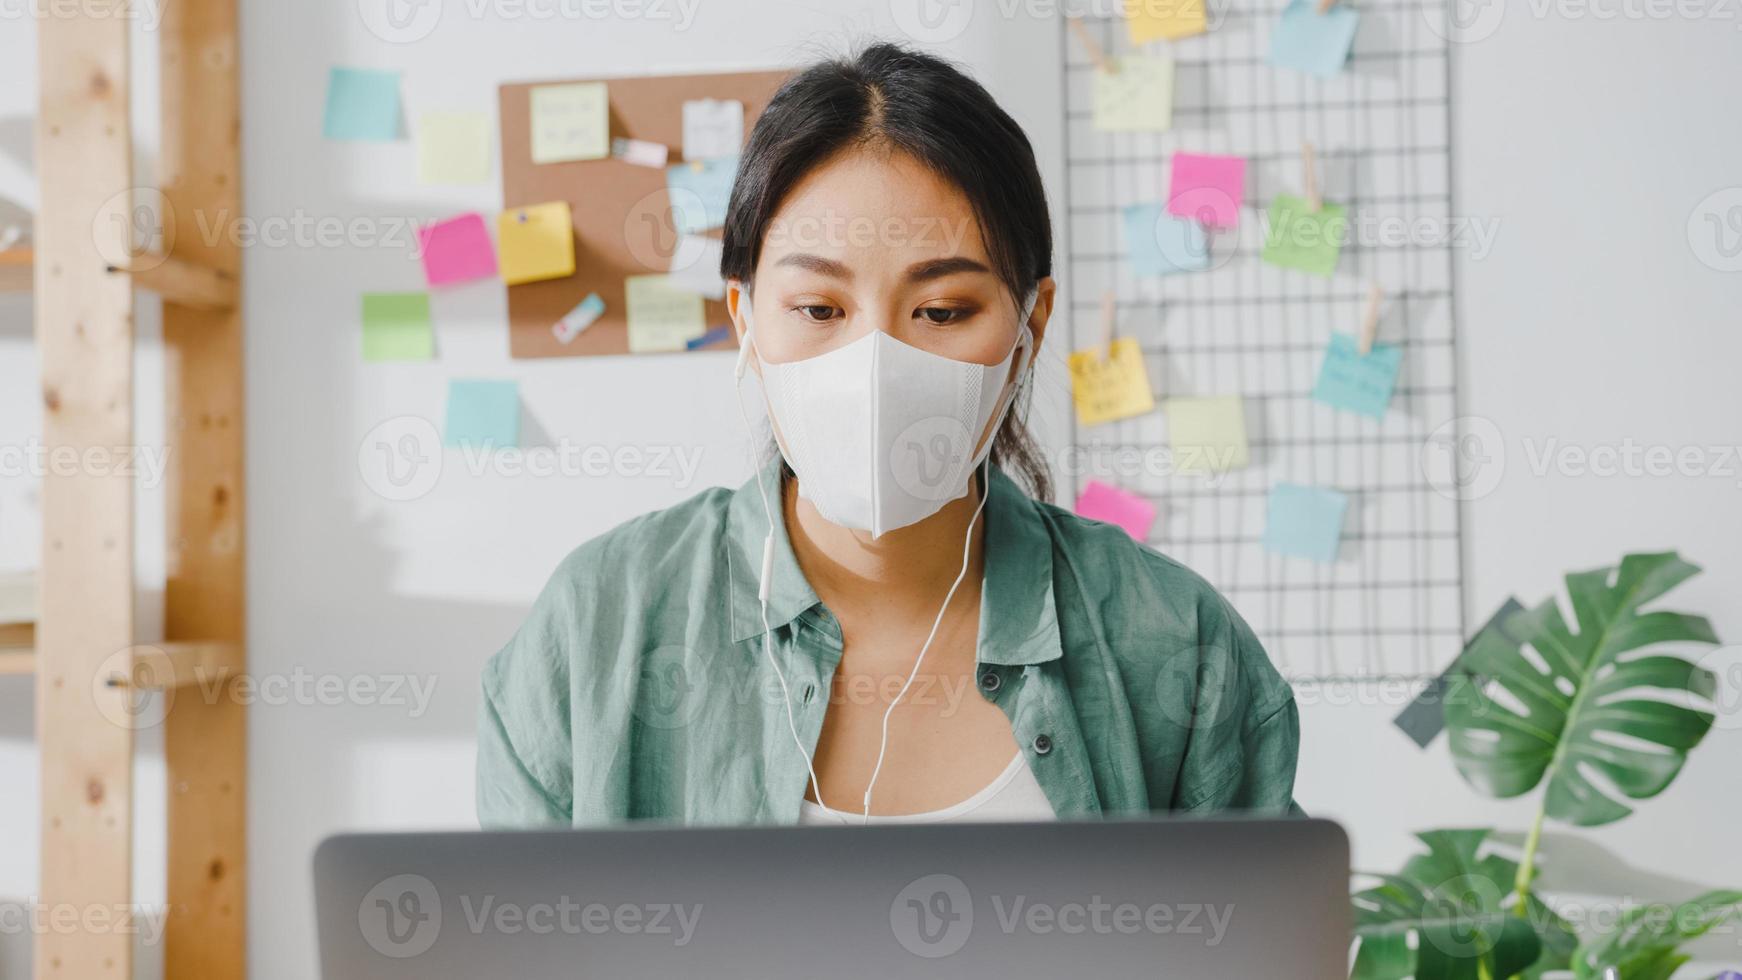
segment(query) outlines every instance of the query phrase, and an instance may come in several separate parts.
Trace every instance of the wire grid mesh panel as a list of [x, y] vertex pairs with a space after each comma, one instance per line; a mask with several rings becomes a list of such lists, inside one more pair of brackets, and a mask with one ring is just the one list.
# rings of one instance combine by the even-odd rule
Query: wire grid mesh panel
[[[1095, 63], [1078, 37], [1061, 28], [1065, 64], [1069, 318], [1073, 351], [1101, 345], [1100, 306], [1109, 290], [1117, 299], [1118, 334], [1139, 341], [1159, 408], [1138, 418], [1076, 429], [1072, 468], [1079, 488], [1097, 478], [1148, 498], [1160, 511], [1148, 542], [1193, 568], [1225, 594], [1251, 624], [1284, 674], [1297, 681], [1435, 676], [1457, 654], [1464, 634], [1458, 500], [1436, 488], [1422, 458], [1438, 431], [1457, 416], [1451, 249], [1456, 241], [1449, 168], [1448, 50], [1439, 3], [1364, 1], [1353, 56], [1344, 73], [1326, 79], [1272, 66], [1267, 52], [1285, 0], [1212, 1], [1209, 34], [1143, 46], [1141, 54], [1171, 56], [1176, 67], [1173, 125], [1167, 132], [1105, 132], [1094, 127]], [[1209, 270], [1156, 277], [1136, 276], [1128, 260], [1120, 215], [1126, 206], [1166, 202], [1172, 155], [1181, 151], [1246, 157], [1245, 199], [1235, 228], [1211, 231]], [[1349, 231], [1335, 276], [1322, 278], [1264, 263], [1265, 209], [1278, 194], [1302, 194], [1302, 141], [1314, 143], [1322, 198], [1346, 208]], [[1374, 283], [1386, 296], [1377, 340], [1402, 347], [1402, 366], [1389, 408], [1380, 420], [1340, 411], [1312, 399], [1315, 381], [1333, 332], [1357, 333]], [[1250, 466], [1207, 476], [1180, 473], [1169, 450], [1167, 398], [1238, 395], [1246, 415]], [[1336, 489], [1350, 499], [1336, 562], [1324, 564], [1268, 552], [1263, 545], [1268, 495], [1282, 482]], [[1110, 57], [1134, 53], [1120, 16], [1088, 17], [1087, 31]]]

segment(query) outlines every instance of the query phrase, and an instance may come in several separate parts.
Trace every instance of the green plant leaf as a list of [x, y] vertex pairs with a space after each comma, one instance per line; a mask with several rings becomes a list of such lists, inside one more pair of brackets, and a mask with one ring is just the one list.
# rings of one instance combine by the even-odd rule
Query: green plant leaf
[[1614, 965], [1625, 980], [1666, 980], [1691, 957], [1678, 951], [1683, 944], [1706, 933], [1735, 914], [1742, 905], [1742, 890], [1716, 890], [1673, 907], [1660, 904], [1636, 907], [1623, 914], [1609, 933], [1586, 942], [1574, 954], [1572, 964], [1577, 980], [1600, 977], [1605, 969]]
[[1400, 873], [1372, 875], [1377, 884], [1353, 896], [1357, 949], [1351, 976], [1360, 980], [1385, 980], [1451, 978], [1457, 980], [1538, 975], [1542, 970], [1565, 968], [1571, 948], [1572, 928], [1544, 904], [1534, 900], [1524, 914], [1519, 914], [1509, 889], [1518, 869], [1516, 863], [1498, 854], [1484, 852], [1487, 829], [1458, 829], [1425, 832], [1417, 836], [1428, 850], [1409, 859]]
[[[1646, 694], [1714, 700], [1718, 682], [1712, 673], [1674, 654], [1641, 651], [1667, 643], [1718, 643], [1708, 620], [1691, 614], [1639, 610], [1700, 571], [1674, 553], [1626, 555], [1619, 567], [1567, 575], [1566, 582], [1579, 630], [1571, 631], [1554, 599], [1509, 618], [1505, 629], [1484, 631], [1461, 658], [1472, 676], [1454, 678], [1445, 708], [1453, 758], [1462, 776], [1477, 789], [1502, 799], [1522, 795], [1547, 781], [1545, 809], [1547, 816], [1584, 827], [1613, 822], [1632, 812], [1623, 799], [1650, 799], [1668, 786], [1713, 722], [1713, 714]], [[1511, 636], [1527, 642], [1545, 667], [1539, 669]], [[1504, 703], [1489, 684], [1505, 691]]]

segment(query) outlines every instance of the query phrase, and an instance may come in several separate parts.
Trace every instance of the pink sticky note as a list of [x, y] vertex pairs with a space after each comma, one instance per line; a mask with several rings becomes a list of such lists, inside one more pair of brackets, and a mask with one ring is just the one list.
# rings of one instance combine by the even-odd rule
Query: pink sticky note
[[1075, 511], [1081, 516], [1118, 525], [1139, 542], [1145, 542], [1157, 514], [1156, 507], [1141, 497], [1097, 481], [1090, 481], [1078, 498]]
[[435, 223], [419, 230], [418, 235], [428, 285], [436, 286], [469, 281], [496, 275], [497, 265], [491, 239], [482, 216], [476, 213], [470, 213]]
[[1231, 228], [1236, 226], [1244, 192], [1246, 161], [1244, 157], [1178, 153], [1174, 155], [1168, 206], [1169, 213], [1195, 219], [1208, 227]]

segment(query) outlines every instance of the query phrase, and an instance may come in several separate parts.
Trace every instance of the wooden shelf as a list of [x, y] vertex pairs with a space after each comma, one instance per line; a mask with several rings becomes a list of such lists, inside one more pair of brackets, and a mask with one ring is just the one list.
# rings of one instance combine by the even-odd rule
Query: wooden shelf
[[30, 648], [10, 648], [0, 647], [0, 676], [26, 676], [34, 673], [36, 660], [34, 650]]
[[14, 248], [0, 251], [0, 292], [29, 292], [32, 288], [34, 252], [31, 248]]

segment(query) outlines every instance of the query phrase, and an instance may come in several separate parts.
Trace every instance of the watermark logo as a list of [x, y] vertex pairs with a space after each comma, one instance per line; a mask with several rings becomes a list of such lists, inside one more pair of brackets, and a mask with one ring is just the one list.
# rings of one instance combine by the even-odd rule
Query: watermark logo
[[972, 21], [974, 13], [974, 0], [890, 0], [890, 13], [898, 28], [909, 37], [918, 42], [936, 44], [952, 41], [961, 36]]
[[890, 923], [893, 934], [905, 950], [919, 957], [933, 959], [948, 957], [961, 950], [971, 936], [974, 922], [974, 906], [971, 894], [962, 879], [948, 874], [933, 874], [913, 880], [896, 895], [890, 906]]
[[1454, 44], [1476, 43], [1490, 38], [1497, 32], [1505, 17], [1505, 0], [1447, 0], [1442, 4], [1427, 4], [1422, 7], [1421, 14], [1430, 31], [1444, 40]]
[[357, 0], [359, 14], [366, 28], [377, 37], [389, 43], [400, 44], [414, 43], [428, 37], [440, 23], [443, 12], [443, 0]]
[[443, 460], [440, 434], [432, 422], [419, 416], [398, 416], [381, 422], [367, 433], [358, 448], [357, 461], [359, 473], [366, 487], [381, 498], [393, 502], [407, 502], [421, 498], [431, 492], [439, 482], [442, 474]]
[[421, 875], [406, 874], [389, 878], [379, 883], [364, 896], [358, 909], [358, 923], [362, 936], [375, 951], [388, 958], [403, 959], [419, 956], [433, 947], [440, 935], [442, 927], [442, 906], [440, 897], [433, 883]]
[[107, 657], [93, 674], [91, 682], [92, 697], [99, 714], [119, 728], [134, 731], [151, 730], [162, 724], [173, 706], [178, 685], [172, 662], [161, 648], [150, 646], [135, 646], [121, 649]]
[[1742, 187], [1732, 187], [1715, 192], [1698, 205], [1688, 220], [1688, 236], [1690, 245], [1696, 257], [1707, 267], [1720, 272], [1742, 272]]
[[1492, 421], [1478, 416], [1466, 416], [1447, 421], [1431, 432], [1420, 448], [1420, 468], [1426, 482], [1442, 496], [1461, 501], [1481, 500], [1498, 488], [1505, 472], [1506, 454], [1502, 433]]
[[93, 218], [92, 239], [101, 258], [108, 266], [143, 271], [161, 265], [174, 248], [177, 231], [176, 214], [167, 197], [156, 188], [138, 187], [117, 192], [102, 203]]
[[890, 469], [898, 486], [916, 498], [933, 501], [947, 499], [961, 489], [961, 481], [953, 478], [963, 474], [968, 455], [970, 434], [960, 420], [945, 416], [931, 416], [914, 422], [900, 433], [890, 447]]
[[1710, 650], [1698, 659], [1696, 666], [1713, 674], [1716, 680], [1716, 690], [1713, 696], [1714, 715], [1713, 728], [1725, 731], [1742, 731], [1742, 645], [1731, 645]]

